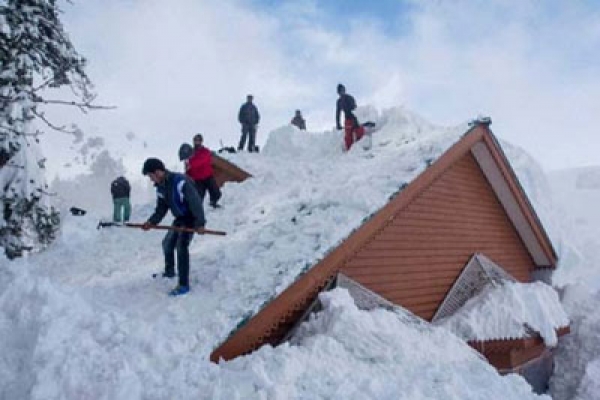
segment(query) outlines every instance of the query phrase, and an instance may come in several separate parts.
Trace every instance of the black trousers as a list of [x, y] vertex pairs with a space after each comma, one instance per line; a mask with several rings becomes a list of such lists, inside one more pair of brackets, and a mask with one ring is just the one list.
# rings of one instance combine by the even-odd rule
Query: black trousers
[[214, 175], [204, 180], [199, 180], [195, 181], [196, 186], [199, 194], [203, 201], [207, 190], [209, 194], [210, 205], [214, 207], [222, 195], [214, 177]]
[[[189, 286], [189, 245], [193, 237], [193, 233], [184, 232], [168, 231], [162, 242], [163, 251], [165, 259], [165, 275], [174, 276], [175, 268], [175, 250], [177, 253], [177, 267], [180, 286]], [[175, 226], [193, 228], [193, 224], [187, 224], [176, 221], [172, 224]]]
[[242, 150], [244, 147], [247, 137], [248, 139], [248, 152], [255, 152], [256, 125], [242, 124], [242, 133], [238, 147], [238, 150]]

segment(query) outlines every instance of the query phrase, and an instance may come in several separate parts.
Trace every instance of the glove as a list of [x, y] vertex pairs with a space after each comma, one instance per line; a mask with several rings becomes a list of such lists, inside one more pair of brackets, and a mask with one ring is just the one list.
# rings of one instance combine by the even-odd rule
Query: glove
[[147, 221], [142, 225], [142, 229], [145, 231], [146, 231], [152, 228], [153, 226], [153, 224], [148, 221]]

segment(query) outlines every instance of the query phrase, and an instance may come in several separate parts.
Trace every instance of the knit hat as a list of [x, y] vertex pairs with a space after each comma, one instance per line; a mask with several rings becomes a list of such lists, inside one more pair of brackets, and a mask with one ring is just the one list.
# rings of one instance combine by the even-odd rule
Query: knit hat
[[162, 161], [156, 158], [148, 158], [144, 163], [142, 171], [143, 176], [144, 175], [148, 175], [149, 173], [153, 173], [159, 170], [165, 171], [166, 170], [164, 165]]

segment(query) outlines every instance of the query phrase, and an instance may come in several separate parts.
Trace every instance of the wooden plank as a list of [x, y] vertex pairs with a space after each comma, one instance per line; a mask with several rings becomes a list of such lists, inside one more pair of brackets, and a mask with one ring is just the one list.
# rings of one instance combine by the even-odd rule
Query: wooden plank
[[456, 198], [467, 198], [475, 200], [482, 199], [490, 201], [497, 198], [495, 194], [483, 187], [472, 188], [458, 187], [449, 182], [445, 182], [440, 180], [426, 189], [429, 196], [435, 196], [443, 198], [445, 197]]
[[471, 254], [465, 254], [451, 257], [445, 256], [438, 256], [432, 257], [416, 255], [399, 258], [382, 258], [352, 259], [344, 264], [344, 268], [351, 268], [354, 266], [363, 267], [367, 267], [371, 266], [376, 267], [393, 266], [398, 267], [400, 266], [444, 264], [456, 265], [461, 263], [465, 264], [471, 256]]
[[423, 280], [411, 280], [401, 279], [395, 280], [385, 279], [377, 280], [368, 283], [364, 282], [359, 282], [369, 289], [377, 293], [392, 289], [398, 289], [396, 290], [405, 289], [420, 288], [452, 285], [456, 279], [454, 278], [438, 278]]
[[397, 225], [390, 225], [377, 235], [377, 241], [403, 241], [412, 238], [423, 240], [430, 238], [434, 239], [440, 237], [451, 237], [464, 239], [466, 241], [482, 239], [483, 240], [501, 241], [504, 240], [509, 241], [516, 240], [520, 242], [520, 240], [516, 233], [505, 229], [486, 229], [479, 231], [474, 231], [459, 229], [454, 226], [449, 227], [432, 224], [422, 225], [424, 224], [410, 224], [405, 221]]
[[412, 311], [413, 309], [424, 310], [435, 310], [444, 299], [444, 295], [431, 296], [427, 295], [423, 296], [407, 298], [401, 297], [392, 297], [386, 298], [396, 304], [398, 304]]
[[393, 240], [379, 239], [370, 243], [365, 249], [374, 250], [416, 250], [439, 249], [474, 248], [486, 248], [491, 245], [506, 248], [516, 245], [512, 238], [508, 239], [507, 238], [490, 240], [489, 238], [474, 237], [470, 240], [462, 237], [457, 237], [437, 236], [431, 235], [426, 238], [422, 238], [409, 237], [405, 240]]
[[370, 273], [364, 273], [360, 270], [344, 270], [344, 273], [351, 278], [365, 284], [386, 281], [395, 281], [399, 280], [412, 281], [428, 281], [434, 279], [456, 279], [462, 269], [458, 268], [454, 271], [450, 270], [424, 270], [419, 272], [415, 271], [410, 271], [404, 272], [401, 270], [386, 270], [382, 268], [380, 271], [374, 270]]
[[474, 202], [470, 199], [462, 198], [442, 198], [435, 196], [423, 196], [416, 201], [410, 204], [406, 209], [412, 209], [413, 207], [422, 206], [428, 207], [431, 209], [448, 209], [466, 211], [474, 210], [487, 211], [507, 215], [499, 203], [490, 200], [480, 199], [476, 202]]
[[433, 263], [406, 263], [403, 265], [397, 264], [393, 265], [373, 266], [365, 266], [353, 260], [343, 267], [343, 271], [347, 271], [357, 276], [360, 275], [397, 274], [404, 274], [417, 273], [425, 271], [433, 271], [444, 272], [455, 271], [465, 266], [459, 262], [451, 263], [442, 261], [435, 264]]
[[[414, 280], [440, 278], [451, 278], [460, 272], [466, 263], [461, 261], [453, 264], [449, 263], [445, 265], [435, 265], [431, 263], [426, 263], [400, 266], [395, 264], [377, 266], [356, 264], [352, 261], [342, 268], [343, 272], [352, 278], [360, 279], [364, 276], [368, 277], [369, 282], [385, 280], [393, 281], [396, 280]], [[529, 274], [529, 263], [501, 260], [503, 268], [513, 275]], [[379, 261], [388, 261], [384, 259]]]
[[414, 212], [407, 210], [401, 214], [402, 218], [423, 221], [432, 221], [440, 223], [450, 223], [458, 225], [489, 224], [505, 227], [508, 226], [506, 221], [498, 218], [492, 215], [470, 215], [466, 221], [465, 216], [450, 213], [442, 215], [435, 213]]
[[484, 207], [478, 207], [455, 205], [447, 205], [446, 207], [436, 206], [429, 204], [414, 203], [407, 207], [406, 210], [400, 215], [404, 215], [407, 213], [417, 213], [427, 215], [435, 215], [444, 216], [449, 215], [454, 216], [459, 215], [464, 219], [478, 218], [482, 216], [486, 217], [488, 216], [493, 217], [498, 220], [505, 220], [508, 225], [510, 222], [506, 220], [507, 216], [505, 212], [500, 208]]
[[407, 289], [401, 288], [381, 290], [378, 294], [386, 298], [423, 298], [426, 296], [430, 296], [436, 299], [440, 296], [444, 296], [450, 289], [452, 285], [447, 285], [443, 286], [433, 286], [421, 288]]
[[[358, 252], [355, 256], [357, 260], [388, 258], [398, 259], [413, 258], [421, 258], [425, 257], [437, 258], [471, 256], [479, 247], [466, 245], [464, 246], [457, 246], [452, 248], [440, 249], [431, 248], [414, 250], [402, 249], [364, 249]], [[508, 248], [504, 246], [500, 246], [490, 243], [485, 248], [485, 253], [491, 255], [496, 254], [501, 255], [507, 251], [511, 251], [511, 255], [516, 255], [521, 254], [513, 249]]]

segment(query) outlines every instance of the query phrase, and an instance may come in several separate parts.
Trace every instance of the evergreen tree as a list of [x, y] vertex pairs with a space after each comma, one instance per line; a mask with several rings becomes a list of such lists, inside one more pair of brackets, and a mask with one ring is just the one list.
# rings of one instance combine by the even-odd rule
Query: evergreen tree
[[[43, 107], [54, 104], [76, 106], [85, 111], [96, 106], [91, 105], [94, 96], [90, 91], [90, 83], [84, 71], [85, 61], [75, 50], [63, 28], [59, 16], [60, 12], [56, 0], [0, 0], [0, 206], [0, 244], [9, 258], [19, 257], [24, 251], [37, 250], [45, 247], [55, 238], [60, 222], [59, 213], [51, 204], [44, 175], [44, 160], [38, 152], [38, 138], [42, 131], [35, 126], [45, 125], [55, 129], [63, 129], [52, 124], [45, 116]], [[70, 101], [48, 99], [45, 95], [52, 89], [63, 86], [70, 87], [75, 99]]]

